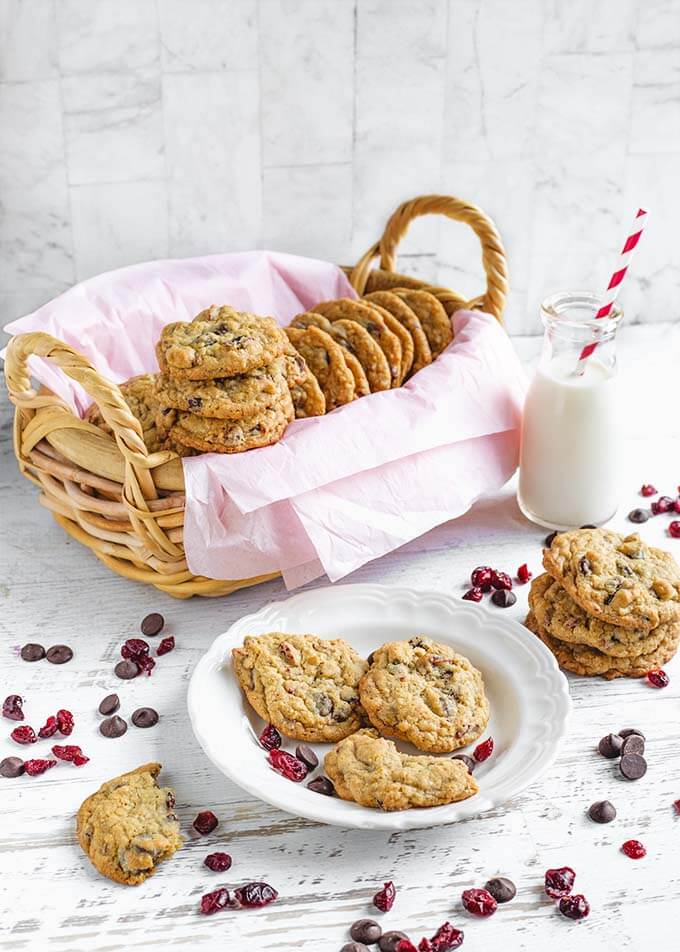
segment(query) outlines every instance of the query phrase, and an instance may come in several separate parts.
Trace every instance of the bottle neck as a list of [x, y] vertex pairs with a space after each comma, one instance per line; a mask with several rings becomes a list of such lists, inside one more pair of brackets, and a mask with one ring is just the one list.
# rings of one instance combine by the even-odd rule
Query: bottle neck
[[542, 366], [557, 362], [566, 371], [571, 364], [575, 369], [584, 348], [596, 341], [597, 346], [590, 359], [612, 371], [616, 368], [616, 334], [622, 315], [622, 310], [614, 305], [610, 317], [596, 319], [595, 315], [600, 307], [602, 298], [590, 292], [561, 292], [545, 300], [541, 307], [541, 316], [545, 330], [541, 362]]

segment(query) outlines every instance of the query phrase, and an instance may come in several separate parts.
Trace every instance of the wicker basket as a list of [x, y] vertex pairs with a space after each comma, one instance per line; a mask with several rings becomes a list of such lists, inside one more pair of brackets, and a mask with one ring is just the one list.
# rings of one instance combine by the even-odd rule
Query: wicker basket
[[[69, 535], [90, 548], [101, 561], [122, 576], [152, 585], [174, 597], [185, 598], [194, 595], [217, 596], [276, 577], [269, 575], [233, 581], [194, 576], [188, 568], [183, 547], [184, 483], [181, 461], [173, 452], [147, 452], [139, 423], [128, 408], [117, 385], [103, 378], [80, 353], [46, 333], [25, 333], [12, 339], [7, 349], [5, 371], [10, 398], [15, 405], [14, 446], [21, 472], [41, 489], [40, 500]], [[424, 288], [435, 294], [449, 314], [462, 307], [484, 309], [500, 320], [507, 289], [505, 252], [493, 223], [476, 207], [451, 197], [431, 195], [405, 202], [393, 213], [380, 240], [346, 274], [358, 293], [397, 287]], [[481, 243], [487, 286], [485, 293], [469, 302], [453, 292], [394, 272], [396, 248], [414, 217], [436, 212], [471, 225]], [[77, 416], [63, 400], [43, 388], [38, 392], [32, 387], [27, 361], [33, 354], [54, 362], [96, 401], [115, 438]], [[380, 269], [371, 267], [379, 256]]]

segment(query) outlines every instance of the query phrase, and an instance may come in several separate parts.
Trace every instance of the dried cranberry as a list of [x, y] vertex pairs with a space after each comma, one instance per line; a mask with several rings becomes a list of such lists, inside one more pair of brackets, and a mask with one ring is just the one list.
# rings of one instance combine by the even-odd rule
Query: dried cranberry
[[492, 583], [493, 587], [498, 590], [511, 590], [513, 586], [511, 577], [506, 572], [493, 571]]
[[482, 588], [478, 587], [472, 587], [462, 596], [463, 600], [469, 600], [475, 602], [480, 602], [483, 597], [483, 592]]
[[262, 882], [250, 882], [234, 890], [234, 895], [236, 900], [242, 907], [249, 908], [262, 907], [269, 904], [278, 898], [278, 892], [272, 887], [266, 883]]
[[276, 749], [272, 749], [269, 754], [268, 759], [272, 767], [286, 778], [295, 782], [301, 782], [307, 775], [309, 771], [307, 766], [303, 761], [284, 751]]
[[68, 736], [72, 733], [74, 726], [74, 719], [73, 715], [69, 710], [62, 709], [57, 711], [56, 718], [59, 732], [64, 736]]
[[680, 520], [674, 520], [669, 524], [668, 529], [669, 535], [673, 538], [680, 538]]
[[462, 894], [462, 903], [467, 912], [478, 917], [487, 917], [492, 915], [497, 910], [497, 902], [491, 894], [486, 889], [476, 888], [465, 890]]
[[[463, 931], [454, 927], [447, 921], [441, 926], [430, 940], [422, 940], [418, 947], [423, 952], [429, 952], [430, 948], [434, 952], [446, 952], [457, 949], [462, 945], [464, 937]], [[429, 942], [429, 948], [422, 943]]]
[[675, 810], [676, 814], [680, 816], [680, 799], [679, 799], [675, 801], [674, 800], [673, 806]]
[[19, 744], [26, 745], [35, 743], [38, 739], [32, 727], [28, 725], [23, 725], [13, 729], [10, 735], [13, 740]]
[[22, 709], [23, 699], [18, 695], [14, 694], [6, 697], [3, 703], [3, 707], [2, 712], [4, 717], [16, 721], [24, 720], [24, 714]]
[[43, 739], [46, 739], [53, 736], [58, 731], [58, 723], [55, 716], [49, 716], [45, 724], [38, 730], [38, 736]]
[[373, 897], [373, 905], [383, 912], [388, 912], [393, 906], [396, 896], [396, 890], [392, 881], [384, 882], [384, 888], [376, 893]]
[[31, 776], [36, 776], [42, 774], [47, 770], [53, 767], [57, 764], [57, 760], [31, 759], [24, 762], [24, 768], [26, 773]]
[[150, 647], [148, 643], [142, 639], [136, 638], [132, 638], [125, 641], [120, 650], [121, 655], [123, 659], [136, 661], [140, 658], [149, 654]]
[[473, 757], [476, 762], [482, 762], [489, 758], [493, 752], [494, 748], [494, 742], [492, 737], [489, 737], [475, 748], [473, 752]]
[[554, 899], [569, 895], [572, 891], [575, 879], [575, 871], [569, 867], [548, 869], [545, 874], [545, 891], [548, 896]]
[[[418, 952], [418, 950], [409, 939], [399, 939], [394, 948], [396, 952]], [[422, 941], [421, 944], [422, 947]]]
[[201, 914], [210, 915], [223, 909], [231, 904], [231, 897], [228, 889], [224, 887], [220, 888], [210, 893], [206, 894], [201, 898], [200, 905]]
[[163, 638], [159, 644], [156, 652], [157, 656], [161, 656], [166, 654], [174, 650], [175, 646], [175, 641], [174, 636], [168, 636]]
[[89, 758], [83, 755], [81, 748], [76, 745], [66, 745], [64, 746], [56, 745], [52, 747], [52, 754], [62, 761], [71, 762], [78, 766], [84, 765], [85, 763], [89, 762]]
[[657, 494], [658, 490], [651, 484], [643, 484], [640, 490], [640, 494], [644, 497], [649, 497]]
[[584, 896], [580, 894], [564, 896], [560, 899], [558, 908], [562, 915], [573, 920], [580, 920], [587, 917], [590, 911], [590, 907], [588, 902]]
[[214, 852], [205, 857], [204, 861], [204, 865], [214, 872], [223, 872], [229, 869], [232, 864], [232, 859], [229, 854], [222, 852]]
[[193, 822], [193, 826], [196, 831], [202, 835], [208, 835], [217, 827], [219, 822], [218, 819], [212, 811], [203, 811], [198, 813]]
[[144, 672], [149, 677], [156, 663], [154, 659], [149, 656], [140, 656], [135, 659], [135, 663], [139, 666], [140, 672]]
[[656, 688], [666, 688], [670, 682], [670, 678], [665, 671], [661, 669], [648, 671], [646, 677], [649, 683]]
[[653, 515], [663, 514], [673, 510], [674, 506], [674, 501], [671, 497], [665, 496], [660, 496], [659, 499], [651, 503], [651, 510]]
[[519, 567], [517, 571], [517, 575], [518, 581], [522, 584], [527, 583], [532, 577], [532, 573], [530, 572], [526, 563], [524, 563]]
[[281, 735], [277, 729], [270, 724], [268, 724], [262, 731], [258, 738], [259, 742], [264, 749], [269, 750], [277, 749], [281, 747], [282, 740]]
[[636, 840], [628, 840], [622, 844], [621, 851], [627, 856], [632, 859], [638, 859], [646, 857], [646, 849], [640, 841]]
[[477, 588], [481, 588], [482, 592], [489, 592], [492, 586], [493, 570], [490, 566], [478, 566], [471, 574], [471, 582], [473, 587]]

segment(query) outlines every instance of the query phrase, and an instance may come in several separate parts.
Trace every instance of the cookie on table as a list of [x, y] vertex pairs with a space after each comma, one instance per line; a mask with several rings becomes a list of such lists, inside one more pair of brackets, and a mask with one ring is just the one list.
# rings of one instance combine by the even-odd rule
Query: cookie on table
[[[133, 377], [119, 385], [119, 389], [129, 408], [141, 425], [144, 442], [149, 452], [156, 452], [161, 449], [162, 438], [158, 432], [156, 424], [156, 416], [158, 409], [158, 402], [156, 394], [157, 374], [146, 374]], [[86, 411], [84, 419], [100, 428], [106, 433], [113, 434], [111, 427], [105, 422], [98, 405], [94, 402]]]
[[333, 324], [323, 315], [311, 312], [305, 312], [296, 316], [291, 323], [292, 327], [302, 328], [315, 326], [329, 334], [343, 349], [345, 361], [354, 378], [355, 392], [355, 398], [368, 395], [371, 391], [366, 374], [355, 354], [352, 345], [344, 331]]
[[670, 553], [649, 546], [641, 540], [638, 534], [623, 535], [606, 529], [580, 529], [558, 533], [549, 547], [543, 551], [543, 565], [548, 572], [588, 614], [617, 626], [650, 630], [663, 623], [680, 620], [680, 568]]
[[257, 368], [246, 374], [198, 381], [179, 380], [165, 374], [159, 375], [156, 388], [157, 400], [159, 405], [193, 413], [199, 416], [222, 419], [237, 419], [253, 416], [259, 411], [274, 405], [279, 401], [287, 386], [285, 357], [281, 356], [264, 367]]
[[343, 799], [386, 811], [394, 811], [417, 807], [430, 807], [456, 802], [470, 797], [478, 792], [477, 784], [461, 760], [423, 756], [414, 756], [400, 753], [393, 742], [380, 737], [376, 730], [360, 730], [340, 742], [324, 758], [324, 770], [333, 783], [337, 794]]
[[410, 742], [419, 749], [435, 753], [451, 752], [470, 743], [481, 735], [489, 720], [489, 707], [481, 674], [467, 659], [445, 644], [437, 643], [424, 636], [416, 636], [406, 641], [396, 641], [385, 644], [374, 652], [369, 670], [360, 682], [359, 691], [361, 702], [372, 724], [381, 734]]
[[285, 355], [285, 373], [287, 384], [292, 400], [296, 419], [324, 415], [326, 411], [326, 400], [316, 379], [307, 365], [304, 359], [287, 339]]
[[278, 405], [261, 411], [254, 416], [236, 420], [211, 419], [182, 411], [172, 411], [175, 415], [170, 422], [169, 437], [175, 442], [204, 452], [225, 453], [237, 453], [273, 444], [281, 438], [288, 424], [293, 420], [295, 415], [291, 396], [287, 388]]
[[580, 676], [600, 676], [607, 680], [623, 677], [640, 678], [652, 670], [658, 669], [668, 662], [676, 653], [680, 639], [680, 628], [675, 628], [675, 634], [669, 633], [654, 650], [647, 654], [629, 657], [611, 656], [589, 646], [565, 642], [551, 636], [538, 622], [534, 614], [530, 612], [525, 621], [525, 626], [540, 638], [554, 655], [560, 667]]
[[364, 724], [364, 714], [359, 701], [358, 684], [369, 665], [342, 639], [324, 639], [312, 634], [272, 633], [246, 637], [242, 647], [233, 649], [232, 658], [237, 679], [248, 700], [259, 716], [290, 738], [314, 742], [335, 742], [353, 733]]
[[413, 310], [408, 304], [392, 291], [374, 291], [365, 295], [363, 299], [369, 303], [376, 303], [391, 313], [394, 318], [406, 329], [412, 338], [414, 350], [414, 357], [410, 372], [412, 375], [432, 362], [432, 353], [429, 343], [419, 319]]
[[414, 345], [413, 340], [410, 334], [406, 329], [391, 313], [376, 302], [363, 301], [381, 316], [388, 330], [392, 332], [399, 340], [402, 354], [401, 361], [398, 384], [396, 385], [401, 385], [411, 370], [414, 359]]
[[103, 784], [98, 790], [84, 801], [77, 814], [77, 838], [82, 849], [99, 872], [115, 882], [127, 885], [138, 885], [156, 872], [157, 866], [182, 846], [179, 823], [174, 811], [175, 797], [172, 789], [159, 787], [157, 780], [162, 765], [158, 763], [148, 763]]
[[270, 363], [283, 354], [285, 346], [285, 334], [274, 319], [236, 310], [227, 306], [213, 306], [199, 313], [191, 322], [175, 322], [164, 327], [156, 348], [160, 368], [164, 373], [183, 380], [202, 380], [243, 374]]
[[[389, 387], [398, 386], [402, 357], [400, 341], [387, 327], [381, 316], [375, 310], [360, 302], [347, 298], [319, 303], [312, 310], [325, 316], [333, 323], [339, 320], [355, 322], [364, 328], [382, 351], [386, 359], [390, 376]], [[357, 355], [362, 363], [361, 357], [357, 351]]]
[[330, 411], [352, 401], [355, 397], [354, 378], [344, 358], [342, 349], [336, 341], [318, 327], [311, 326], [303, 329], [289, 326], [285, 331], [293, 347], [304, 359], [307, 365], [319, 384], [326, 402], [326, 410]]
[[450, 318], [440, 301], [432, 294], [423, 290], [395, 289], [394, 293], [408, 304], [419, 318], [430, 347], [433, 359], [437, 357], [448, 345], [453, 339], [453, 332]]
[[619, 627], [588, 615], [549, 574], [545, 573], [538, 576], [532, 581], [529, 596], [529, 605], [539, 625], [552, 637], [564, 642], [588, 646], [614, 657], [631, 658], [652, 652], [666, 639], [673, 636], [675, 630], [680, 631], [680, 623], [665, 623], [652, 630]]

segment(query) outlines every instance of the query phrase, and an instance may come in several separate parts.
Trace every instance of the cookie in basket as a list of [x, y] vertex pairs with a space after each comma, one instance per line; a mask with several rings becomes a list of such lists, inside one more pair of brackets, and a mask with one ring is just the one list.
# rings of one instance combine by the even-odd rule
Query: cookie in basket
[[196, 381], [180, 380], [165, 374], [159, 375], [156, 390], [159, 405], [193, 413], [199, 416], [222, 419], [239, 419], [253, 416], [259, 412], [279, 402], [287, 386], [285, 357], [281, 356], [265, 366], [241, 375]]
[[453, 339], [453, 332], [450, 318], [440, 301], [432, 294], [423, 290], [402, 289], [395, 289], [394, 293], [408, 304], [418, 317], [429, 343], [433, 359], [439, 355]]
[[312, 373], [303, 357], [297, 352], [287, 338], [285, 356], [285, 374], [287, 383], [292, 400], [296, 419], [323, 415], [326, 411], [326, 400], [317, 380]]
[[300, 328], [288, 326], [285, 330], [292, 345], [298, 351], [317, 380], [325, 398], [327, 412], [350, 402], [355, 398], [354, 378], [345, 361], [342, 348], [327, 334], [317, 327]]
[[305, 312], [296, 316], [291, 323], [292, 327], [302, 328], [315, 326], [327, 333], [343, 348], [345, 361], [353, 376], [355, 388], [355, 398], [368, 395], [371, 391], [366, 374], [360, 362], [354, 353], [351, 343], [344, 332], [322, 315], [312, 312]]
[[265, 409], [254, 416], [237, 420], [223, 420], [206, 418], [182, 411], [172, 411], [173, 416], [169, 422], [169, 438], [182, 445], [207, 452], [224, 453], [238, 453], [276, 443], [283, 435], [287, 426], [294, 418], [294, 410], [290, 394], [286, 392], [279, 405]]
[[[161, 449], [162, 437], [157, 430], [156, 419], [158, 408], [156, 392], [157, 374], [146, 374], [133, 377], [119, 385], [119, 389], [133, 415], [140, 423], [145, 444], [149, 452], [156, 452]], [[98, 405], [94, 402], [86, 411], [84, 419], [97, 426], [109, 435], [113, 433], [112, 429], [104, 420]]]
[[411, 307], [403, 300], [391, 291], [374, 291], [365, 295], [363, 299], [369, 304], [376, 303], [389, 312], [409, 333], [413, 341], [414, 357], [410, 372], [413, 374], [432, 362], [432, 354], [429, 343], [419, 319]]
[[284, 353], [285, 335], [274, 319], [237, 311], [227, 306], [213, 306], [198, 314], [191, 322], [175, 322], [164, 327], [156, 349], [161, 371], [179, 379], [199, 380], [243, 374], [270, 363]]
[[411, 370], [414, 359], [414, 345], [412, 337], [409, 333], [391, 313], [376, 302], [371, 301], [366, 303], [381, 316], [386, 326], [399, 340], [401, 347], [402, 355], [399, 378], [399, 385], [404, 381]]
[[315, 306], [312, 310], [325, 316], [333, 322], [340, 320], [350, 320], [362, 326], [379, 346], [386, 358], [390, 375], [390, 387], [398, 385], [402, 358], [400, 340], [388, 329], [382, 317], [369, 307], [357, 301], [348, 298], [324, 302]]

